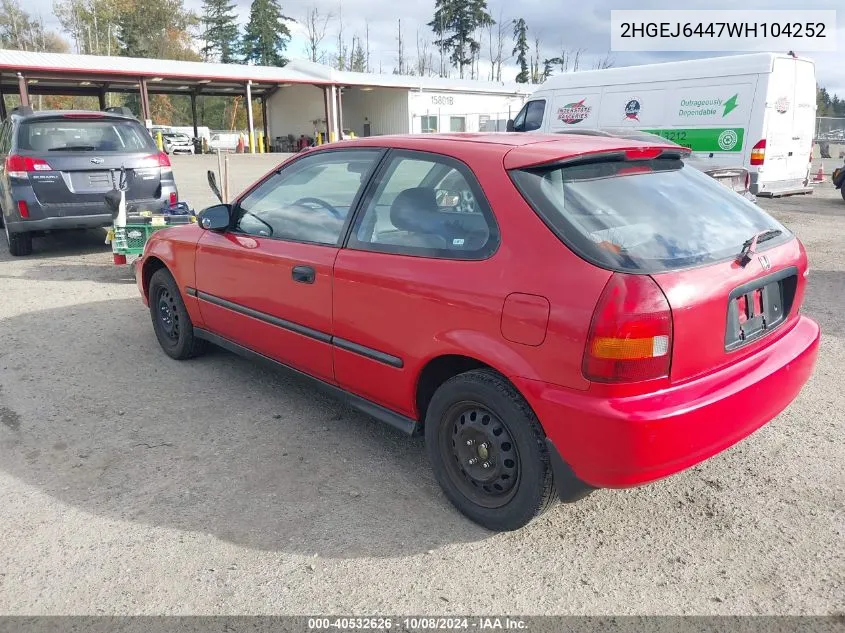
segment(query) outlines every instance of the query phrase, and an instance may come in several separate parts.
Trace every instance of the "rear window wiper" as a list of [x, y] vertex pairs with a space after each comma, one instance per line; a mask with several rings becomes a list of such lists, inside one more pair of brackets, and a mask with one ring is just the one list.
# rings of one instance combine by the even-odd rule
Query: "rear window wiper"
[[97, 147], [92, 145], [79, 145], [75, 146], [67, 146], [50, 148], [48, 151], [52, 152], [57, 151], [90, 151], [98, 149]]
[[760, 243], [775, 238], [784, 232], [779, 229], [769, 229], [756, 234], [743, 243], [741, 251], [737, 257], [737, 261], [741, 267], [745, 267], [751, 260], [756, 251], [756, 246]]

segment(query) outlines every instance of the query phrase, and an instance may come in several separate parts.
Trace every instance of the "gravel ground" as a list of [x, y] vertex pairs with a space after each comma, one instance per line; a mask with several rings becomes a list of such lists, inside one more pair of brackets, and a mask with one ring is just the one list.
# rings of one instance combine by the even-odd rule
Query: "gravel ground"
[[[3, 248], [0, 263], [0, 614], [252, 614], [331, 613], [692, 614], [831, 614], [845, 611], [843, 536], [843, 422], [842, 359], [845, 355], [845, 203], [828, 182], [807, 196], [760, 202], [804, 240], [813, 265], [805, 311], [822, 322], [823, 342], [816, 373], [794, 404], [748, 440], [684, 473], [638, 490], [598, 492], [575, 506], [560, 506], [517, 534], [491, 534], [464, 519], [446, 501], [432, 478], [420, 440], [411, 440], [313, 391], [306, 383], [218, 351], [191, 362], [173, 362], [160, 351], [127, 267], [114, 267], [102, 232], [82, 232], [37, 240], [33, 257], [12, 260]], [[192, 157], [173, 161], [184, 198], [198, 207], [211, 203], [203, 171], [216, 165], [215, 159]], [[233, 190], [252, 182], [273, 164], [269, 156], [233, 158]]]

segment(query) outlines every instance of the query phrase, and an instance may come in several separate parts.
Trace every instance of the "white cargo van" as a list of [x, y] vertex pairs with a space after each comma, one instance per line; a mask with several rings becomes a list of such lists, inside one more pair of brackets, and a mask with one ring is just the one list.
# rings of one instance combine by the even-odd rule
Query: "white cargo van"
[[813, 60], [772, 53], [755, 53], [734, 56], [570, 73], [552, 77], [534, 93], [509, 125], [513, 131], [555, 133], [580, 128], [629, 127], [658, 134], [692, 149], [696, 158], [726, 166], [737, 165], [750, 169], [752, 193], [764, 196], [811, 191], [809, 183], [816, 110], [816, 84]]

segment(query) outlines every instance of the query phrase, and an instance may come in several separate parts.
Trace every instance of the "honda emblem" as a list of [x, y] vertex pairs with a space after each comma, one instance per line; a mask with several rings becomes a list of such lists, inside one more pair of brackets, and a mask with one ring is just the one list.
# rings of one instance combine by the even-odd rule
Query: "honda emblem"
[[104, 159], [98, 157], [90, 158], [90, 162], [97, 165], [103, 164], [104, 160]]
[[761, 255], [758, 259], [763, 270], [769, 270], [771, 266], [770, 262], [767, 256], [763, 255]]

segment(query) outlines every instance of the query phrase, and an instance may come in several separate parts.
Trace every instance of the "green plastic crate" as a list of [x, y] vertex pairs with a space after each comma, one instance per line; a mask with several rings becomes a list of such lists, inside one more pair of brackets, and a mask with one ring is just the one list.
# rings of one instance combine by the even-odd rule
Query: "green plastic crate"
[[151, 224], [128, 224], [124, 227], [113, 227], [114, 235], [112, 241], [113, 252], [125, 255], [139, 255], [143, 253], [144, 246], [153, 232], [168, 227], [164, 225], [155, 226]]

